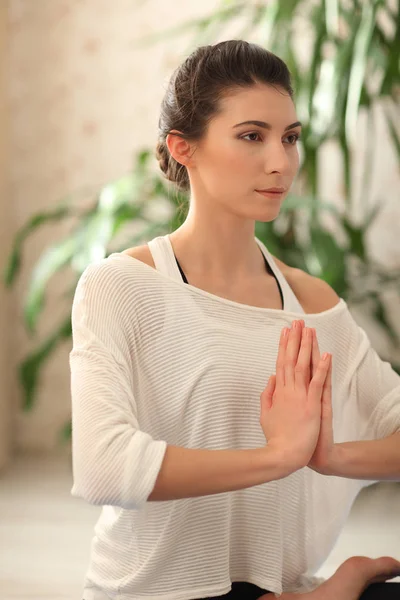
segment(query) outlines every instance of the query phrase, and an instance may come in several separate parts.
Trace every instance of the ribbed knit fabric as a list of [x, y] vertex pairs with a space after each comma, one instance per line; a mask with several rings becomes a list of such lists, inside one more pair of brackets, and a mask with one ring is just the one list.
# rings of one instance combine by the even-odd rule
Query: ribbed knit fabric
[[259, 423], [261, 394], [271, 374], [276, 372], [276, 360], [281, 329], [299, 317], [316, 330], [321, 351], [333, 354], [333, 396], [335, 442], [381, 438], [400, 430], [400, 377], [374, 351], [365, 332], [354, 321], [343, 298], [335, 307], [318, 314], [306, 314], [264, 244], [256, 240], [282, 286], [285, 310], [257, 308], [228, 300], [183, 283], [168, 236], [161, 236], [149, 242], [157, 270], [125, 254], [116, 253], [87, 267], [78, 282], [72, 309], [73, 348], [70, 354], [73, 431], [73, 495], [103, 508], [95, 530], [83, 593], [84, 600], [189, 600], [228, 593], [232, 581], [248, 581], [279, 595], [284, 591], [310, 591], [321, 581], [312, 576], [330, 554], [359, 489], [374, 482], [323, 476], [306, 467], [285, 478], [243, 490], [175, 501], [147, 502], [162, 464], [167, 443], [188, 448], [241, 449], [262, 447], [266, 441]]

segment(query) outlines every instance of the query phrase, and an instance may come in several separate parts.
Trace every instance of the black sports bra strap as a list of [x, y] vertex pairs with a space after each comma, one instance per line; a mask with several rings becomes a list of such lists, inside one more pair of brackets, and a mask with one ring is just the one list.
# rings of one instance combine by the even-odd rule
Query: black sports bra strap
[[[284, 310], [284, 301], [283, 294], [280, 283], [279, 282], [276, 276], [270, 266], [266, 258], [263, 253], [263, 257], [267, 268], [267, 270], [275, 279], [277, 283], [281, 299], [282, 305], [282, 310]], [[188, 284], [189, 283], [180, 265], [178, 260], [175, 255], [175, 259], [180, 272], [184, 283]]]

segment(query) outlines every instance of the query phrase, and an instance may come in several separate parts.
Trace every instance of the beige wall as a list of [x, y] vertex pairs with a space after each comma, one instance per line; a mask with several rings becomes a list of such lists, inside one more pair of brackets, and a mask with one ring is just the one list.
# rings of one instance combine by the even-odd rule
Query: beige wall
[[[175, 39], [146, 48], [135, 47], [135, 40], [141, 35], [172, 26], [196, 15], [204, 15], [219, 4], [219, 0], [204, 0], [200, 3], [185, 0], [133, 2], [129, 0], [87, 0], [83, 3], [72, 0], [9, 0], [10, 14], [11, 77], [9, 88], [11, 98], [10, 175], [11, 203], [2, 202], [1, 211], [10, 211], [4, 218], [4, 235], [22, 225], [34, 212], [51, 207], [66, 194], [96, 186], [124, 173], [130, 168], [133, 150], [155, 144], [159, 107], [166, 80], [188, 46], [191, 37]], [[6, 298], [2, 290], [0, 314], [9, 329], [2, 334], [0, 351], [2, 386], [2, 402], [9, 401], [6, 379], [10, 357], [7, 334], [13, 342], [13, 373], [19, 360], [50, 332], [70, 307], [61, 296], [66, 283], [64, 274], [51, 285], [36, 339], [29, 339], [21, 323], [21, 313], [31, 271], [42, 250], [66, 231], [62, 226], [45, 227], [28, 241], [24, 250], [22, 275], [14, 293], [16, 314], [10, 323], [4, 310]], [[16, 429], [17, 448], [53, 451], [57, 443], [57, 432], [70, 415], [69, 376], [68, 356], [70, 345], [66, 344], [52, 357], [43, 374], [34, 411], [28, 413], [18, 410]], [[385, 133], [383, 129], [377, 143], [382, 145], [377, 154], [374, 181], [374, 197], [382, 198], [382, 187], [390, 182], [389, 188], [385, 187], [385, 198], [391, 201], [373, 242], [387, 260], [399, 260], [398, 229], [400, 214], [397, 199], [398, 173], [394, 157], [386, 153]], [[341, 195], [339, 175], [340, 165], [332, 150], [327, 148], [328, 168], [321, 174], [328, 199], [339, 201]], [[355, 152], [360, 150], [364, 138], [361, 129]], [[225, 31], [220, 39], [232, 37]], [[3, 14], [6, 2], [0, 0]], [[4, 108], [0, 120], [4, 123]], [[17, 401], [22, 397], [18, 389]], [[8, 421], [1, 419], [3, 427]]]
[[[118, 0], [110, 4], [108, 0], [87, 0], [83, 3], [72, 0], [9, 0], [11, 41], [11, 140], [13, 160], [10, 169], [12, 200], [15, 222], [12, 228], [14, 232], [34, 213], [51, 207], [67, 194], [98, 186], [127, 172], [130, 168], [134, 151], [141, 147], [156, 144], [158, 109], [163, 93], [164, 80], [180, 58], [187, 39], [156, 45], [150, 48], [135, 48], [135, 39], [160, 28], [173, 26], [176, 19], [203, 14], [218, 4], [218, 0], [206, 0], [201, 3], [189, 3], [185, 0], [174, 0], [172, 10], [170, 2]], [[55, 449], [57, 442], [57, 433], [70, 416], [69, 374], [68, 357], [70, 345], [66, 344], [54, 354], [44, 370], [34, 411], [17, 411], [16, 446], [30, 451]], [[22, 309], [32, 269], [42, 250], [65, 232], [64, 226], [47, 226], [29, 239], [24, 249], [22, 274], [15, 291], [18, 315], [12, 325], [15, 342], [15, 363], [20, 360], [52, 331], [53, 327], [71, 307], [61, 296], [66, 287], [65, 274], [50, 286], [46, 301], [46, 311], [40, 321], [36, 338], [30, 339], [21, 322]], [[18, 400], [22, 396], [18, 387]]]
[[[8, 166], [9, 152], [9, 122], [8, 107], [6, 99], [7, 88], [6, 84], [7, 50], [7, 9], [6, 2], [0, 2], [0, 256], [4, 257], [8, 250], [11, 237], [10, 235], [13, 222], [13, 218], [9, 196]], [[11, 330], [10, 323], [12, 295], [4, 290], [4, 286], [0, 285], [0, 292], [0, 469], [6, 465], [10, 457], [13, 437], [14, 417], [12, 406], [12, 399], [15, 394], [14, 380], [11, 375], [12, 361], [10, 343]], [[0, 268], [3, 269], [4, 261], [0, 260]]]

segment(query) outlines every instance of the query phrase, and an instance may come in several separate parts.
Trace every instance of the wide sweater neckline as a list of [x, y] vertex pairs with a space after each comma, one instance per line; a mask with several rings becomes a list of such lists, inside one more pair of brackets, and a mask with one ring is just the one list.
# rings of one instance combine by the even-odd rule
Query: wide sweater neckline
[[140, 260], [121, 252], [111, 253], [108, 258], [121, 258], [126, 261], [132, 261], [139, 268], [144, 269], [147, 273], [152, 272], [154, 276], [164, 278], [174, 285], [178, 286], [189, 294], [193, 293], [237, 309], [250, 312], [262, 313], [273, 316], [280, 315], [287, 315], [299, 318], [310, 317], [318, 319], [346, 310], [347, 304], [343, 298], [334, 306], [324, 311], [316, 313], [305, 313], [295, 294], [264, 244], [256, 236], [255, 239], [281, 286], [284, 299], [285, 309], [279, 309], [254, 306], [227, 299], [184, 282], [177, 264], [170, 239], [168, 234], [164, 236], [159, 236], [147, 242], [155, 264], [154, 268]]

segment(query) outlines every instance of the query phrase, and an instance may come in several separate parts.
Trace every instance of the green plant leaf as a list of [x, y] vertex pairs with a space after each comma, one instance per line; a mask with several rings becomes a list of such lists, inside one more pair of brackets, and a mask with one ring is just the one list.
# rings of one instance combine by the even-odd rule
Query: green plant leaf
[[345, 134], [348, 145], [353, 136], [353, 132], [357, 122], [361, 94], [367, 66], [368, 54], [374, 28], [377, 6], [376, 2], [367, 1], [362, 4], [362, 11], [360, 23], [354, 41], [354, 51], [351, 63], [348, 88], [347, 97], [345, 119]]
[[59, 433], [59, 438], [60, 442], [64, 444], [70, 440], [72, 436], [72, 422], [70, 419], [61, 429]]
[[57, 328], [55, 332], [50, 335], [35, 351], [28, 355], [20, 365], [18, 369], [19, 375], [19, 380], [23, 388], [24, 396], [23, 409], [27, 411], [31, 410], [35, 400], [39, 379], [39, 375], [44, 365], [58, 345], [64, 340], [70, 338], [72, 334], [71, 323], [71, 315], [69, 314], [68, 318]]
[[375, 220], [382, 209], [384, 205], [376, 205], [371, 209], [369, 213], [366, 217], [363, 224], [362, 229], [364, 233], [365, 234], [371, 226]]
[[360, 190], [362, 206], [367, 209], [370, 203], [370, 197], [372, 178], [374, 159], [376, 145], [374, 133], [375, 128], [374, 111], [370, 109], [367, 113], [367, 126], [366, 147], [364, 153], [363, 172], [361, 180], [361, 192]]
[[323, 17], [324, 9], [323, 3], [320, 3], [315, 9], [313, 18], [314, 22], [314, 44], [311, 53], [312, 57], [311, 66], [309, 74], [308, 91], [309, 89], [308, 108], [308, 118], [311, 124], [313, 120], [313, 112], [315, 100], [315, 91], [317, 87], [317, 80], [319, 76], [322, 59], [322, 49], [326, 36], [326, 23]]
[[71, 262], [77, 248], [75, 237], [68, 237], [62, 241], [47, 248], [43, 253], [34, 267], [24, 307], [24, 317], [28, 332], [32, 333], [36, 330], [37, 320], [44, 306], [46, 286], [50, 278]]
[[325, 25], [328, 36], [332, 39], [338, 38], [339, 32], [339, 9], [338, 0], [324, 0], [323, 2], [325, 13]]
[[48, 223], [60, 221], [67, 217], [72, 215], [72, 209], [66, 205], [64, 200], [55, 210], [45, 211], [33, 215], [23, 227], [16, 233], [7, 265], [3, 275], [6, 286], [10, 287], [13, 283], [20, 270], [22, 262], [22, 256], [23, 244], [27, 238], [41, 226]]
[[134, 47], [152, 45], [187, 32], [193, 29], [203, 31], [213, 22], [223, 23], [241, 14], [247, 7], [246, 2], [241, 3], [236, 3], [225, 6], [204, 17], [189, 20], [179, 25], [157, 33], [141, 37], [135, 42]]
[[116, 232], [131, 219], [141, 219], [145, 202], [144, 187], [149, 184], [148, 164], [151, 153], [141, 151], [136, 162], [137, 167], [134, 173], [120, 178], [103, 187], [99, 193], [96, 204], [85, 216], [79, 224], [74, 235], [75, 241], [75, 249], [71, 261], [72, 268], [78, 273], [82, 273], [88, 264], [105, 258], [107, 254], [107, 249]]
[[337, 218], [340, 219], [341, 214], [337, 206], [330, 202], [325, 201], [320, 199], [316, 199], [309, 195], [303, 194], [305, 195], [300, 196], [291, 192], [287, 197], [281, 207], [281, 214], [290, 211], [304, 209], [310, 212], [314, 203], [318, 202], [321, 213], [325, 211], [330, 213]]
[[277, 24], [277, 20], [279, 15], [279, 3], [275, 0], [271, 0], [273, 1], [268, 2], [263, 5], [263, 11], [260, 16], [259, 25], [260, 30], [262, 33], [261, 43], [268, 48], [272, 48], [272, 37], [273, 33], [276, 28]]
[[394, 89], [399, 88], [400, 72], [400, 4], [397, 0], [397, 10], [393, 17], [395, 25], [395, 31], [392, 39], [389, 39], [387, 35], [377, 26], [378, 31], [381, 35], [381, 43], [385, 46], [387, 59], [386, 69], [385, 67], [380, 92], [380, 96], [388, 95], [392, 95]]
[[374, 294], [374, 299], [375, 303], [374, 314], [375, 319], [380, 323], [385, 331], [389, 336], [392, 342], [396, 344], [399, 340], [388, 318], [387, 311], [385, 306], [378, 294]]
[[398, 157], [400, 161], [400, 133], [398, 132], [394, 122], [394, 120], [390, 113], [389, 107], [386, 105], [384, 108], [385, 118], [386, 116], [386, 121], [392, 141]]
[[277, 13], [275, 19], [274, 27], [271, 32], [270, 43], [267, 48], [271, 50], [284, 60], [287, 60], [287, 40], [291, 38], [293, 34], [294, 21], [299, 12], [306, 9], [306, 3], [302, 0], [285, 0], [285, 2], [274, 0], [278, 7]]
[[392, 362], [391, 365], [395, 372], [399, 375], [400, 375], [400, 364], [397, 364]]
[[[140, 233], [133, 235], [129, 238], [129, 245], [134, 246], [143, 243], [154, 237], [161, 235], [165, 235], [171, 231], [169, 227], [168, 221], [159, 221], [157, 222], [148, 224], [144, 226]], [[125, 250], [126, 246], [124, 248], [120, 248], [119, 252]]]
[[345, 251], [340, 247], [331, 233], [319, 227], [313, 226], [310, 232], [311, 243], [306, 255], [309, 272], [313, 275], [323, 279], [332, 286], [335, 291], [341, 296], [346, 292], [346, 272]]
[[350, 244], [350, 248], [351, 252], [357, 256], [366, 263], [367, 259], [364, 240], [364, 228], [355, 226], [351, 224], [348, 218], [345, 215], [342, 219], [342, 224], [348, 235], [349, 240]]
[[352, 192], [351, 169], [351, 159], [350, 152], [346, 137], [343, 128], [338, 137], [341, 150], [342, 154], [342, 161], [344, 177], [345, 201], [348, 211], [350, 211], [351, 197]]
[[[341, 144], [342, 148], [348, 148], [348, 141], [346, 136], [345, 123], [346, 109], [348, 98], [349, 80], [352, 67], [354, 52], [354, 47], [359, 26], [359, 11], [346, 8], [341, 2], [340, 7], [340, 15], [343, 21], [347, 23], [349, 30], [349, 35], [344, 39], [338, 39], [336, 45], [336, 53], [334, 59], [334, 73], [333, 80], [334, 100], [335, 110], [332, 121], [331, 137], [333, 136], [338, 138]], [[347, 193], [350, 187], [349, 181], [345, 182]]]

